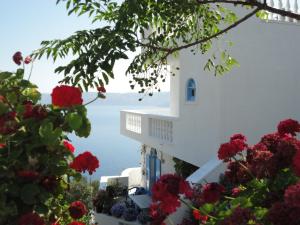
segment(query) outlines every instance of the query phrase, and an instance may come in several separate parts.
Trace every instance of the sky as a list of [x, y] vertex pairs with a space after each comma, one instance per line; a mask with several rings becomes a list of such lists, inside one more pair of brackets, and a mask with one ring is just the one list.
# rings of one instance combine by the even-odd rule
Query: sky
[[[91, 24], [90, 19], [86, 16], [77, 17], [75, 14], [68, 17], [64, 2], [56, 6], [56, 0], [10, 0], [6, 1], [1, 1], [0, 26], [0, 71], [15, 71], [18, 67], [12, 60], [12, 56], [16, 51], [21, 51], [24, 57], [34, 50], [39, 48], [41, 41], [46, 40], [58, 39], [68, 37], [76, 31], [93, 28], [101, 26], [100, 23]], [[52, 58], [46, 59], [45, 57], [40, 60], [34, 62], [33, 72], [31, 77], [31, 81], [39, 86], [39, 90], [44, 93], [50, 93], [62, 76], [54, 73], [54, 68], [65, 64], [71, 59], [57, 60], [54, 64]], [[126, 68], [129, 64], [128, 60], [117, 61], [115, 71], [115, 79], [110, 81], [110, 83], [106, 88], [108, 92], [116, 92], [123, 93], [132, 91], [129, 87], [128, 79], [125, 75]], [[169, 85], [167, 81], [166, 83], [161, 85], [162, 91], [169, 91]], [[132, 58], [134, 54], [131, 52], [130, 57]], [[29, 73], [29, 67], [25, 69]], [[134, 90], [133, 92], [137, 92], [139, 90]]]

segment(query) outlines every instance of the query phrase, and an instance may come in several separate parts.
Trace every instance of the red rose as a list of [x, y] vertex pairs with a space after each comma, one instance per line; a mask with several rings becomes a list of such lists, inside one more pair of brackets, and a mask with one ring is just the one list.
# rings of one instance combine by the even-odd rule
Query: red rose
[[26, 180], [32, 181], [37, 179], [39, 177], [39, 173], [35, 171], [29, 170], [22, 170], [17, 172], [17, 176], [18, 176]]
[[225, 190], [225, 188], [221, 185], [217, 183], [208, 183], [203, 186], [202, 194], [203, 196], [203, 200], [207, 203], [214, 203], [218, 201], [221, 197], [222, 194]]
[[79, 154], [73, 161], [70, 165], [70, 167], [78, 172], [83, 172], [88, 171], [90, 175], [94, 172], [96, 171], [96, 170], [99, 166], [99, 162], [97, 158], [89, 152], [87, 150], [86, 152]]
[[278, 128], [278, 133], [281, 135], [287, 134], [291, 134], [292, 136], [296, 136], [296, 133], [299, 132], [300, 132], [300, 125], [298, 121], [291, 119], [287, 119], [282, 121], [278, 124], [277, 130]]
[[16, 52], [13, 56], [13, 60], [17, 65], [21, 65], [21, 61], [23, 60], [22, 53], [18, 51], [19, 52]]
[[97, 87], [98, 92], [106, 93], [106, 90], [104, 86], [99, 86], [101, 87]]
[[66, 149], [67, 148], [70, 152], [74, 153], [75, 149], [75, 147], [69, 142], [65, 140], [64, 142], [63, 140], [63, 143]]
[[18, 223], [18, 225], [45, 225], [45, 222], [43, 220], [38, 214], [34, 213], [28, 213], [23, 215], [19, 218]]
[[80, 201], [74, 201], [76, 202], [72, 202], [69, 208], [69, 212], [71, 217], [74, 219], [78, 219], [84, 216], [88, 212], [86, 206]]
[[54, 88], [51, 95], [52, 97], [52, 103], [54, 106], [63, 107], [70, 107], [78, 105], [82, 105], [83, 100], [82, 97], [82, 93], [80, 89], [79, 88], [65, 85], [61, 85]]
[[24, 61], [25, 64], [29, 64], [32, 60], [33, 59], [29, 56], [27, 56]]

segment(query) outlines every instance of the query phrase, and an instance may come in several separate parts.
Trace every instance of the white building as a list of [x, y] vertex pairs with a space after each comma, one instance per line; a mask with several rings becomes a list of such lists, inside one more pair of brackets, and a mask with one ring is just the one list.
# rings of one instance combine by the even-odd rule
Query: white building
[[245, 22], [225, 35], [223, 39], [233, 41], [234, 45], [228, 50], [239, 61], [240, 67], [235, 68], [223, 77], [215, 77], [212, 73], [204, 72], [203, 68], [207, 59], [208, 55], [194, 55], [188, 50], [184, 50], [179, 53], [179, 57], [170, 61], [170, 69], [177, 75], [170, 78], [170, 108], [147, 110], [121, 110], [121, 134], [141, 142], [142, 147], [142, 180], [141, 185], [149, 189], [153, 183], [161, 174], [174, 173], [174, 167], [173, 156], [201, 168], [189, 178], [194, 181], [199, 181], [210, 173], [219, 163], [216, 159], [218, 149], [221, 143], [226, 142], [232, 134], [243, 133], [248, 137], [249, 143], [256, 143], [262, 135], [275, 130], [278, 122], [287, 118], [300, 119], [300, 23], [284, 18], [280, 18], [275, 16], [268, 22], [253, 18]]

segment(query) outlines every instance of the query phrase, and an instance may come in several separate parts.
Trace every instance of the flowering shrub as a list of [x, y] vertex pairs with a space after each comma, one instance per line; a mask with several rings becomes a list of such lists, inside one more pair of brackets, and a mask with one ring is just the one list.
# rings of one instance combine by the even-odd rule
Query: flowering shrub
[[[7, 72], [0, 72], [0, 200], [0, 224], [13, 225], [84, 225], [82, 218], [87, 212], [86, 206], [81, 202], [67, 202], [66, 195], [70, 181], [81, 178], [80, 172], [88, 171], [91, 175], [99, 166], [99, 162], [89, 151], [74, 157], [75, 148], [68, 140], [67, 134], [73, 132], [80, 137], [86, 137], [90, 134], [91, 125], [86, 116], [86, 109], [82, 102], [81, 92], [77, 87], [61, 86], [54, 88], [52, 95], [52, 105], [43, 105], [39, 102], [41, 95], [38, 91], [36, 85], [32, 84], [29, 80], [24, 78], [24, 69], [18, 69], [15, 73]], [[13, 57], [14, 62], [18, 65], [31, 63], [31, 58], [27, 57], [23, 60], [22, 54], [18, 51]]]
[[[247, 224], [259, 225], [263, 224], [270, 225], [300, 225], [300, 219], [300, 142], [296, 137], [296, 133], [300, 132], [300, 124], [296, 120], [288, 119], [280, 122], [277, 128], [277, 132], [263, 136], [259, 142], [252, 146], [248, 146], [246, 136], [239, 134], [233, 135], [227, 143], [221, 144], [218, 153], [218, 158], [228, 164], [223, 178], [222, 183], [209, 183], [202, 185], [195, 185], [191, 195], [185, 195], [191, 200], [188, 202], [176, 195], [183, 181], [178, 177], [170, 175], [161, 177], [153, 188], [153, 204], [151, 208], [151, 213], [153, 220], [153, 224], [162, 224], [168, 215], [176, 210], [182, 202], [189, 206], [192, 210], [191, 214], [191, 218], [183, 220], [182, 224], [193, 224], [224, 225], [249, 225]], [[167, 201], [168, 197], [172, 200]]]

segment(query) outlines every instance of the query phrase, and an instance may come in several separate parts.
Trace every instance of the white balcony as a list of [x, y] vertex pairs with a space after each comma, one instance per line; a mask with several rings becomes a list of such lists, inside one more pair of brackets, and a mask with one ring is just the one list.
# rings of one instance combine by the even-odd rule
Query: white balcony
[[175, 122], [178, 118], [172, 115], [169, 111], [169, 109], [159, 109], [137, 110], [125, 110], [121, 111], [121, 133], [124, 135], [143, 143], [150, 144], [153, 146], [167, 144], [174, 144], [174, 130]]

